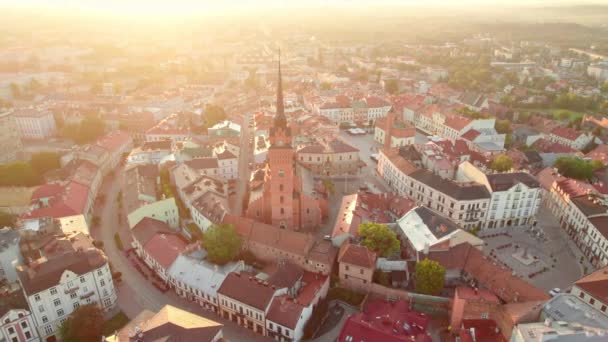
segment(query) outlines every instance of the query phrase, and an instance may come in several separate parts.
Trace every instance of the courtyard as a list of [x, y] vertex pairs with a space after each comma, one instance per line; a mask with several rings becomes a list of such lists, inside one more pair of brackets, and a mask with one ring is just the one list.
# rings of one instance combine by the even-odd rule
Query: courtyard
[[536, 286], [547, 291], [557, 287], [563, 290], [567, 289], [571, 284], [582, 276], [585, 270], [590, 271], [591, 269], [581, 258], [581, 254], [560, 227], [556, 219], [546, 207], [542, 206], [537, 216], [538, 226], [485, 231], [479, 232], [479, 237], [486, 242], [484, 252], [503, 263], [510, 268], [519, 276]]

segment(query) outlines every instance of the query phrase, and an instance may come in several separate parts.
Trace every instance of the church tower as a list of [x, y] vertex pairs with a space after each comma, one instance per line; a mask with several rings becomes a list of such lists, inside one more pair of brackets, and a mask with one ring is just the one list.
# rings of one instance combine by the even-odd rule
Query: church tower
[[268, 160], [270, 172], [266, 183], [271, 196], [271, 224], [285, 229], [297, 229], [299, 226], [294, 217], [298, 213], [294, 213], [294, 199], [299, 195], [294, 187], [295, 183], [295, 152], [292, 146], [292, 141], [291, 130], [287, 125], [287, 121], [284, 110], [280, 57], [280, 51], [279, 54], [276, 105], [276, 111], [272, 126], [270, 130], [270, 146], [268, 150]]

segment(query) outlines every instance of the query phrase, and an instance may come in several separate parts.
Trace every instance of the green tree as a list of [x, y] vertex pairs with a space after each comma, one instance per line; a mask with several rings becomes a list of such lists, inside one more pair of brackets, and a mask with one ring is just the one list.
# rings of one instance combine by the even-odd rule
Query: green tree
[[61, 167], [59, 154], [52, 152], [41, 152], [39, 153], [33, 154], [31, 158], [30, 163], [32, 167], [38, 174], [43, 175], [47, 172], [51, 170], [57, 169]]
[[205, 121], [206, 127], [211, 127], [220, 122], [227, 119], [227, 116], [223, 108], [219, 106], [211, 104], [208, 104], [205, 109]]
[[242, 243], [241, 238], [236, 231], [233, 225], [229, 224], [212, 225], [203, 235], [202, 245], [208, 253], [208, 257], [211, 262], [222, 265], [234, 260], [240, 252]]
[[511, 125], [510, 121], [506, 120], [496, 120], [495, 123], [495, 127], [496, 131], [500, 134], [510, 134], [512, 131]]
[[0, 228], [7, 227], [14, 227], [16, 223], [17, 219], [17, 216], [8, 212], [0, 211]]
[[591, 160], [590, 163], [590, 165], [592, 169], [594, 172], [598, 170], [603, 169], [606, 165], [600, 160]]
[[328, 82], [322, 82], [320, 85], [320, 90], [326, 91], [327, 90], [331, 90], [332, 88], [332, 84]]
[[395, 233], [385, 224], [381, 224], [369, 222], [359, 224], [358, 231], [359, 235], [361, 238], [361, 244], [384, 257], [392, 256], [399, 252], [400, 247], [400, 243]]
[[437, 262], [429, 259], [424, 259], [416, 264], [415, 285], [416, 292], [429, 295], [436, 295], [440, 294], [444, 286], [445, 278], [445, 268]]
[[394, 79], [387, 79], [383, 82], [385, 82], [385, 90], [390, 94], [397, 94], [399, 91], [399, 87], [398, 80]]
[[101, 341], [104, 320], [102, 311], [97, 304], [87, 304], [76, 308], [65, 322], [59, 327], [59, 334], [61, 338], [61, 341], [68, 342], [91, 341]]
[[335, 192], [335, 185], [333, 181], [329, 178], [327, 178], [323, 180], [323, 185], [329, 195], [333, 195]]
[[601, 88], [601, 92], [604, 94], [608, 94], [608, 81], [605, 81], [602, 86]]
[[80, 124], [80, 125], [76, 141], [77, 143], [82, 144], [90, 143], [95, 141], [104, 134], [105, 130], [105, 122], [98, 117], [94, 115], [86, 115]]
[[513, 161], [511, 157], [503, 154], [504, 155], [499, 155], [495, 157], [491, 164], [492, 169], [500, 172], [504, 172], [510, 170], [513, 166]]
[[590, 179], [593, 175], [594, 167], [598, 167], [597, 163], [592, 164], [592, 162], [586, 161], [582, 159], [575, 157], [559, 157], [554, 164], [554, 165], [558, 170], [560, 174], [567, 177], [582, 180], [586, 180]]

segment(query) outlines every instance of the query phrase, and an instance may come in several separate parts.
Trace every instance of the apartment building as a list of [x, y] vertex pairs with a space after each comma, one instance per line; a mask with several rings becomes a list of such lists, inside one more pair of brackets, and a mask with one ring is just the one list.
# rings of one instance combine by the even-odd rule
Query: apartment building
[[319, 143], [303, 147], [296, 152], [296, 160], [302, 165], [317, 175], [324, 175], [331, 176], [345, 174], [356, 174], [362, 166], [358, 149], [338, 139], [335, 139], [326, 143]]
[[62, 323], [66, 321], [71, 313], [81, 305], [96, 303], [105, 311], [111, 311], [116, 304], [117, 298], [108, 261], [104, 253], [93, 246], [91, 237], [78, 233], [73, 235], [57, 236], [37, 251], [39, 258], [25, 266], [19, 266], [17, 270], [20, 284], [32, 312], [40, 338], [45, 339], [57, 336], [58, 330]]
[[0, 113], [0, 164], [4, 163], [8, 163], [16, 160], [18, 154], [21, 150], [23, 146], [21, 140], [15, 116], [12, 111], [7, 111]]
[[368, 292], [372, 284], [373, 275], [376, 267], [377, 254], [371, 251], [365, 246], [346, 243], [341, 248], [338, 256], [339, 270], [339, 277], [341, 285], [356, 291]]
[[584, 149], [587, 145], [593, 141], [595, 137], [591, 133], [587, 132], [578, 131], [572, 128], [566, 127], [558, 127], [553, 129], [547, 137], [548, 140], [557, 143], [564, 145], [576, 150], [580, 150]]
[[576, 296], [581, 300], [587, 303], [596, 309], [604, 315], [608, 317], [608, 267], [605, 266], [581, 278], [574, 283], [570, 292], [572, 295]]
[[531, 226], [536, 224], [536, 215], [539, 209], [542, 198], [542, 189], [537, 179], [529, 173], [521, 172], [486, 174], [469, 162], [465, 162], [460, 165], [458, 170], [457, 179], [461, 181], [473, 181], [480, 184], [483, 184], [491, 195], [483, 228], [497, 228], [527, 226]]
[[0, 340], [15, 342], [36, 342], [40, 341], [34, 319], [22, 290], [19, 288], [15, 290], [4, 294], [0, 299]]

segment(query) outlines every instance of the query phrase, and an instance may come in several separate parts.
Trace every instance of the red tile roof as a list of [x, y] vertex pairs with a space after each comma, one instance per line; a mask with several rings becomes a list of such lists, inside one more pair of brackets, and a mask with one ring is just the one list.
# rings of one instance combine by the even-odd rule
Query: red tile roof
[[52, 197], [62, 192], [64, 188], [60, 185], [56, 184], [45, 184], [37, 187], [32, 194], [32, 200], [39, 200], [39, 199]]
[[429, 342], [433, 340], [427, 334], [428, 319], [425, 314], [419, 313], [414, 311], [409, 308], [409, 303], [402, 300], [394, 303], [376, 300], [368, 302], [363, 312], [351, 316], [344, 325], [337, 340], [339, 342], [353, 342], [372, 341], [395, 342]]
[[253, 273], [243, 272], [237, 273], [233, 272], [228, 274], [218, 290], [218, 294], [220, 294], [265, 312], [271, 302], [276, 290], [262, 280], [255, 277]]
[[572, 141], [576, 140], [583, 133], [576, 130], [572, 128], [566, 127], [556, 127], [558, 128], [554, 128], [551, 132], [552, 134]]
[[460, 137], [464, 139], [472, 142], [473, 141], [481, 134], [480, 132], [474, 129], [470, 129], [464, 134]]
[[459, 334], [461, 342], [506, 342], [506, 340], [499, 330], [495, 321], [490, 319], [464, 319], [462, 322], [462, 329]]
[[171, 233], [157, 233], [149, 240], [145, 244], [143, 247], [147, 254], [151, 256], [155, 260], [165, 269], [168, 269], [179, 255], [186, 249], [187, 243], [181, 239], [179, 235]]
[[34, 203], [42, 198], [49, 197], [48, 206], [41, 207], [23, 215], [24, 218], [29, 219], [49, 216], [54, 218], [58, 218], [80, 214], [85, 214], [87, 204], [89, 195], [89, 187], [76, 182], [72, 181], [63, 187], [52, 185], [45, 185], [37, 194], [35, 191], [37, 197], [33, 197]]
[[266, 319], [280, 325], [291, 329], [295, 329], [303, 311], [304, 307], [296, 302], [290, 297], [287, 295], [283, 295], [274, 297], [267, 314]]
[[580, 152], [568, 146], [550, 141], [542, 138], [535, 141], [532, 145], [532, 147], [535, 147], [539, 152], [544, 153], [568, 153], [580, 155]]
[[576, 281], [574, 285], [580, 288], [587, 293], [603, 303], [608, 305], [608, 266], [600, 269]]
[[348, 243], [345, 243], [340, 250], [338, 258], [338, 262], [342, 263], [346, 263], [357, 266], [368, 268], [374, 268], [376, 264], [377, 255], [366, 247], [361, 245], [356, 245]]

